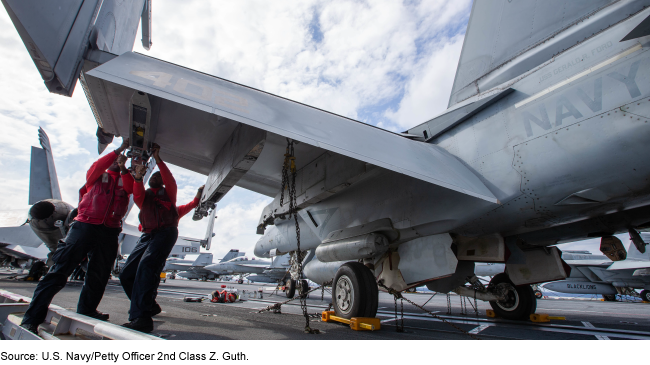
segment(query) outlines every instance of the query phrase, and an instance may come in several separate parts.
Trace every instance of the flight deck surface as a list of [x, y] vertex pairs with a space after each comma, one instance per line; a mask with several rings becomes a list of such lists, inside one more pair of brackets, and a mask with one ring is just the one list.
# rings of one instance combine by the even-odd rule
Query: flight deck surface
[[[311, 326], [321, 331], [320, 335], [309, 335], [302, 332], [305, 322], [297, 299], [282, 306], [282, 314], [257, 311], [270, 305], [288, 300], [282, 291], [271, 293], [273, 286], [257, 284], [240, 284], [229, 282], [205, 282], [182, 280], [170, 280], [160, 285], [157, 299], [164, 311], [154, 318], [155, 329], [153, 334], [168, 340], [225, 339], [241, 340], [288, 339], [397, 339], [401, 340], [424, 339], [472, 339], [468, 335], [404, 302], [404, 332], [396, 333], [395, 308], [393, 297], [380, 291], [378, 316], [383, 328], [379, 331], [353, 331], [346, 325], [320, 322], [320, 314], [332, 299], [326, 290], [321, 297], [321, 290], [311, 293], [308, 299], [308, 313], [312, 315]], [[426, 303], [425, 308], [449, 322], [481, 339], [536, 339], [557, 340], [580, 339], [650, 339], [650, 304], [635, 302], [609, 302], [581, 300], [561, 300], [543, 299], [537, 301], [537, 312], [567, 318], [544, 324], [510, 321], [485, 317], [486, 310], [491, 308], [487, 302], [477, 301], [478, 317], [473, 308], [473, 300], [466, 302], [466, 314], [461, 314], [461, 298], [456, 295], [450, 296], [452, 313], [448, 315], [447, 296], [443, 294], [423, 293], [408, 293], [406, 297], [419, 305]], [[111, 280], [98, 310], [111, 314], [110, 323], [121, 324], [127, 322], [129, 302], [117, 280]], [[206, 296], [216, 289], [221, 289], [221, 285], [239, 289], [244, 301], [227, 304], [188, 302], [183, 301], [184, 297]], [[81, 282], [71, 282], [54, 298], [53, 304], [75, 311]], [[36, 283], [12, 280], [0, 277], [0, 288], [23, 296], [32, 297]], [[249, 298], [248, 292], [263, 288], [263, 298]]]

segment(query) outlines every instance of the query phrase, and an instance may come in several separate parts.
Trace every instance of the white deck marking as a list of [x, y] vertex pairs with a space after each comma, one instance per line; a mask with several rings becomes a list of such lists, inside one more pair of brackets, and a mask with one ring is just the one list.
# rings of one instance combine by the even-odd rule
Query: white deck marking
[[477, 334], [489, 327], [492, 325], [490, 324], [483, 324], [469, 331], [468, 333], [473, 334]]
[[[588, 328], [597, 328], [589, 322], [582, 321], [583, 325]], [[595, 337], [599, 340], [610, 340], [609, 337], [600, 335], [595, 335]]]

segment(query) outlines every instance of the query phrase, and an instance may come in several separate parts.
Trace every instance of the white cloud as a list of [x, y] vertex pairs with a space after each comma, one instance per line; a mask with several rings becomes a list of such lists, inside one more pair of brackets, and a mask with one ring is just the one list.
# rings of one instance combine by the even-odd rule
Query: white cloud
[[406, 86], [405, 95], [396, 111], [390, 110], [386, 112], [387, 118], [399, 126], [402, 131], [422, 123], [443, 112], [447, 107], [449, 96], [453, 83], [455, 74], [451, 72], [440, 72], [440, 70], [454, 70], [459, 60], [464, 37], [456, 36], [436, 44], [436, 48], [432, 53], [431, 57], [422, 60], [416, 67], [418, 77], [412, 78]]
[[[448, 100], [448, 78], [453, 74], [471, 1], [467, 0], [449, 2], [440, 0], [414, 1], [385, 0], [380, 2], [307, 0], [303, 1], [240, 1], [234, 2], [186, 1], [156, 0], [153, 6], [153, 47], [149, 52], [142, 49], [138, 33], [134, 50], [167, 61], [231, 80], [366, 122], [394, 130], [413, 125], [426, 119]], [[6, 12], [0, 10], [0, 81], [5, 87], [0, 90], [0, 122], [4, 130], [0, 137], [0, 188], [8, 194], [0, 203], [0, 209], [25, 207], [27, 202], [30, 146], [38, 146], [37, 129], [41, 125], [50, 137], [64, 200], [76, 205], [78, 188], [83, 184], [86, 170], [96, 158], [96, 123], [79, 84], [72, 99], [48, 93], [36, 69]], [[234, 189], [219, 205], [219, 218], [216, 223], [214, 247], [215, 257], [232, 248], [239, 248], [252, 254], [252, 248], [259, 237], [254, 231], [262, 208], [269, 199], [241, 189]], [[171, 167], [179, 185], [179, 205], [188, 202], [206, 177], [177, 167]], [[189, 213], [180, 223], [180, 235], [199, 237], [205, 236], [206, 219], [195, 223]], [[127, 221], [137, 224], [137, 208]], [[105, 154], [117, 147], [118, 138]]]

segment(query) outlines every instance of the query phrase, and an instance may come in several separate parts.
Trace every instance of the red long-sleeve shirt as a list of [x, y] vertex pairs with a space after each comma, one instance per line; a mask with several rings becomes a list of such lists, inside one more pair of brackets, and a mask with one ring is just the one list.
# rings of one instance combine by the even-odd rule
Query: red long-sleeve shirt
[[[166, 193], [173, 205], [176, 205], [177, 197], [177, 184], [171, 172], [163, 161], [157, 164], [160, 171]], [[145, 198], [145, 190], [143, 181], [137, 181], [133, 180], [133, 191], [134, 201], [137, 206], [141, 208]], [[179, 220], [199, 204], [199, 198], [195, 197], [190, 203], [183, 205], [177, 207], [179, 218]], [[154, 193], [158, 192], [159, 188], [150, 188]], [[138, 229], [142, 231], [141, 224]]]
[[97, 179], [105, 172], [109, 173], [115, 180], [121, 175], [123, 183], [123, 189], [129, 194], [133, 193], [134, 178], [130, 173], [122, 174], [113, 171], [107, 170], [119, 155], [117, 152], [113, 151], [113, 153], [110, 153], [100, 158], [92, 164], [88, 171], [86, 177], [87, 179], [84, 187], [80, 190], [79, 203], [87, 191], [92, 188]]
[[[157, 164], [162, 178], [166, 193], [173, 205], [176, 205], [177, 191], [177, 185], [175, 179], [166, 165], [162, 160], [161, 162]], [[146, 189], [144, 187], [143, 181], [135, 181], [133, 185], [133, 191], [134, 201], [137, 206], [141, 208], [145, 198], [145, 193]], [[151, 188], [154, 193], [157, 193], [159, 189]]]

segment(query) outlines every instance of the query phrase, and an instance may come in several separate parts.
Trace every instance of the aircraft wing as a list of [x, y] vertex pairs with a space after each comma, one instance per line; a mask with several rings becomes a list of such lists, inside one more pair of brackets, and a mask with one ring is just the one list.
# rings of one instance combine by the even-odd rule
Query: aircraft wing
[[635, 269], [641, 269], [650, 268], [650, 261], [624, 260], [622, 261], [618, 261], [611, 264], [606, 270], [614, 270]]
[[32, 247], [17, 245], [6, 245], [0, 244], [0, 252], [7, 255], [15, 257], [21, 259], [33, 259], [46, 261], [47, 257], [50, 252], [48, 248], [44, 245], [36, 247]]
[[471, 169], [443, 149], [435, 145], [412, 140], [398, 134], [226, 80], [132, 52], [127, 52], [91, 70], [85, 70], [81, 81], [99, 125], [106, 132], [123, 136], [128, 135], [129, 119], [134, 113], [130, 101], [135, 91], [147, 93], [150, 103], [152, 139], [162, 147], [161, 157], [168, 162], [209, 176], [204, 196], [213, 197], [218, 193], [218, 201], [232, 186], [236, 185], [270, 196], [275, 196], [280, 190], [281, 168], [288, 137], [300, 142], [296, 147], [296, 168], [300, 169], [328, 151], [356, 161], [377, 166], [440, 186], [459, 193], [496, 203], [497, 199]]
[[575, 266], [603, 266], [605, 267], [611, 264], [613, 262], [610, 260], [565, 260], [565, 261], [568, 265]]
[[237, 265], [242, 267], [257, 268], [268, 269], [271, 267], [269, 266], [254, 265], [250, 264], [239, 264]]
[[35, 233], [32, 230], [29, 225], [25, 224], [17, 227], [0, 227], [0, 243], [11, 245], [18, 245], [26, 247], [39, 247], [43, 243], [41, 239], [37, 237]]

